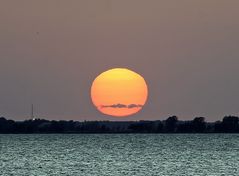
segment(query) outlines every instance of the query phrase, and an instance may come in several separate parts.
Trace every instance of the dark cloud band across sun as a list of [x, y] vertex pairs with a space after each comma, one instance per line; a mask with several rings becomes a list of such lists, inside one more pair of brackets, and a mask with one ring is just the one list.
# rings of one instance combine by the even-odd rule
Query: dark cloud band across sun
[[131, 104], [127, 105], [118, 103], [119, 104], [105, 105], [101, 105], [100, 108], [129, 108], [127, 109], [136, 108], [141, 108], [144, 106], [140, 104]]

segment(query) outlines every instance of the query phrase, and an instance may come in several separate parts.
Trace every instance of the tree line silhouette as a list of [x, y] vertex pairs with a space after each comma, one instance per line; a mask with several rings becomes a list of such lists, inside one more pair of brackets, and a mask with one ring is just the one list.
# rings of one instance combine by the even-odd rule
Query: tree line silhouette
[[233, 116], [225, 116], [222, 121], [210, 122], [206, 122], [204, 117], [197, 117], [190, 121], [179, 121], [177, 116], [172, 116], [162, 121], [158, 120], [154, 121], [126, 121], [122, 122], [102, 121], [86, 121], [82, 122], [74, 121], [58, 121], [52, 120], [52, 121], [41, 119], [18, 121], [8, 120], [4, 117], [0, 117], [0, 133], [239, 133], [239, 117]]

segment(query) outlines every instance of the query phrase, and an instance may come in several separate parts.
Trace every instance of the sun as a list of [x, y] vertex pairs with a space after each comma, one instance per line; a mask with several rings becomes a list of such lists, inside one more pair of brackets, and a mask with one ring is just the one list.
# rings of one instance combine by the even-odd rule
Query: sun
[[115, 68], [106, 71], [102, 73], [98, 76], [96, 78], [93, 82], [91, 88], [91, 98], [93, 103], [96, 107], [101, 113], [113, 116], [117, 116], [119, 117], [131, 115], [136, 113], [140, 111], [145, 104], [148, 96], [148, 88], [145, 80], [142, 76], [135, 72], [125, 68]]

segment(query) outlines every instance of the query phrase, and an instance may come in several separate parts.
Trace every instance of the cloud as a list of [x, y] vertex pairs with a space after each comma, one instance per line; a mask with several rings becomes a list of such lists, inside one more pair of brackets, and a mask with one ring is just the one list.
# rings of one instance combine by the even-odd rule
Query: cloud
[[119, 104], [105, 105], [101, 105], [100, 108], [126, 108], [130, 109], [135, 108], [139, 108], [143, 107], [143, 105], [137, 104], [131, 104], [127, 105], [118, 103]]
[[127, 106], [129, 109], [134, 108], [139, 108], [143, 107], [143, 105], [137, 104], [131, 104]]
[[115, 104], [111, 105], [101, 105], [101, 108], [127, 108], [127, 105], [121, 104]]

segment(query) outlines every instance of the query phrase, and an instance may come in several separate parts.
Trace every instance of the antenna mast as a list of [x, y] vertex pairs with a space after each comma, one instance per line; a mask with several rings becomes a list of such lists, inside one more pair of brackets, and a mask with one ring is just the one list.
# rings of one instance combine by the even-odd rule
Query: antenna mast
[[34, 115], [34, 105], [32, 103], [31, 108], [31, 119], [34, 120], [35, 120]]

